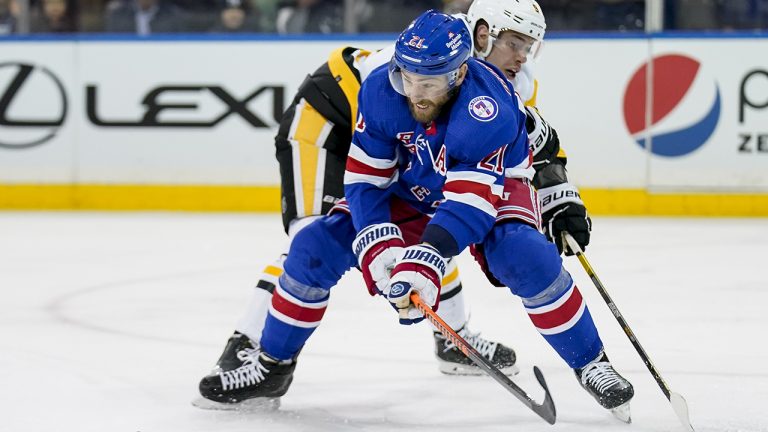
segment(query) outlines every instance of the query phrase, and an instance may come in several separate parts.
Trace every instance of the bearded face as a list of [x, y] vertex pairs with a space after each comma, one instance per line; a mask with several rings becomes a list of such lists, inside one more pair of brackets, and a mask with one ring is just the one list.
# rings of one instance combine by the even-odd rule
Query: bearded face
[[436, 119], [440, 114], [443, 107], [450, 99], [450, 93], [446, 93], [435, 99], [419, 99], [415, 100], [411, 98], [408, 99], [409, 110], [414, 118], [421, 123], [428, 123]]
[[451, 73], [436, 76], [422, 75], [405, 72], [402, 73], [402, 93], [407, 97], [409, 109], [414, 119], [422, 123], [428, 123], [436, 119], [440, 114], [442, 109], [451, 99], [466, 73], [466, 65], [462, 65], [459, 69]]

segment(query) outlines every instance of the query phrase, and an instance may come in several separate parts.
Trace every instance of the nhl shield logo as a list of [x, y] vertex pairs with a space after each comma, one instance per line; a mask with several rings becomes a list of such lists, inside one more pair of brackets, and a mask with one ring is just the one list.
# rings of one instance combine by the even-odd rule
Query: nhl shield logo
[[480, 96], [471, 100], [468, 107], [470, 113], [472, 117], [479, 121], [486, 122], [493, 120], [498, 115], [498, 104], [494, 99], [488, 96]]

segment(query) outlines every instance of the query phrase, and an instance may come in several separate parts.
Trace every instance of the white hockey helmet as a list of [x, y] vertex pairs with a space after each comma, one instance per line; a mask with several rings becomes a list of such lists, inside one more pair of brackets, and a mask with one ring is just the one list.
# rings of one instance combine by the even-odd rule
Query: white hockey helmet
[[546, 28], [545, 19], [541, 8], [535, 0], [474, 0], [467, 13], [467, 18], [474, 37], [474, 33], [477, 23], [481, 20], [485, 21], [489, 28], [490, 40], [484, 52], [477, 52], [478, 57], [485, 58], [490, 54], [493, 42], [503, 31], [511, 30], [535, 39], [536, 45], [533, 55], [536, 56], [543, 40]]

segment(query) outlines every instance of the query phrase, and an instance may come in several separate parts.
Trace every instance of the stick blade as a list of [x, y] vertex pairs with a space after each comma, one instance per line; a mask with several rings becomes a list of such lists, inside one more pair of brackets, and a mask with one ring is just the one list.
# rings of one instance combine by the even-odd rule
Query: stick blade
[[533, 405], [532, 408], [538, 415], [548, 423], [552, 425], [556, 423], [556, 409], [552, 398], [545, 380], [543, 374], [537, 366], [533, 367], [535, 377], [539, 383], [545, 390], [545, 398], [541, 405]]
[[689, 415], [689, 411], [687, 403], [682, 395], [674, 392], [670, 392], [670, 396], [669, 400], [675, 413], [680, 421], [686, 428], [690, 432], [695, 432], [690, 422]]

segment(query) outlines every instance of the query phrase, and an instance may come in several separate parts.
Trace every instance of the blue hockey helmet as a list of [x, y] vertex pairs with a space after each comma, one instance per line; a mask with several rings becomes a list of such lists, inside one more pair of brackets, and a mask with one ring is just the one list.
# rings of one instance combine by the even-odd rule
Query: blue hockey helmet
[[[426, 97], [434, 97], [446, 92], [455, 87], [459, 73], [459, 69], [471, 55], [472, 49], [471, 35], [464, 20], [433, 10], [429, 10], [418, 17], [401, 33], [395, 45], [395, 52], [389, 66], [390, 80], [395, 90], [404, 95], [410, 96], [414, 87], [409, 85], [416, 81], [425, 80], [429, 82], [419, 95]], [[409, 78], [403, 78], [404, 72]]]

